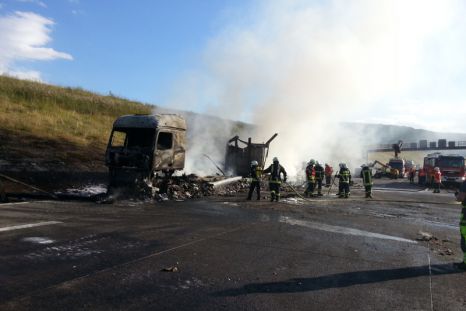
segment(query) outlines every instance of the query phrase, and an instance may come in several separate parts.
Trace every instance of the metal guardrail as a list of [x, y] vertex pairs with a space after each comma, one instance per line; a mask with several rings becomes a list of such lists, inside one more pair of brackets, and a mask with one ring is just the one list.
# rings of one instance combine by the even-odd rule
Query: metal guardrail
[[[425, 150], [451, 150], [466, 149], [466, 141], [452, 141], [440, 140], [437, 142], [428, 142], [424, 140], [418, 143], [414, 142], [408, 143], [403, 143], [402, 150], [408, 151]], [[368, 152], [378, 152], [393, 151], [393, 144], [376, 144], [378, 145], [369, 146], [366, 148]]]

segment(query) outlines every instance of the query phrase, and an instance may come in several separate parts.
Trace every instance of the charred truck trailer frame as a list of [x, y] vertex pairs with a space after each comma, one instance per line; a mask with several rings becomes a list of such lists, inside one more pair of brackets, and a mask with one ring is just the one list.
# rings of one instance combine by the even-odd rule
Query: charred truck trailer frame
[[[252, 160], [258, 161], [259, 167], [264, 167], [265, 162], [267, 157], [270, 143], [279, 135], [276, 133], [265, 143], [252, 143], [251, 138], [249, 138], [247, 142], [240, 139], [239, 136], [235, 136], [228, 141], [226, 149], [225, 164], [225, 171], [233, 172], [235, 175], [239, 175], [245, 177], [249, 175], [250, 171], [250, 165]], [[239, 147], [239, 142], [245, 145], [244, 147]]]
[[184, 118], [178, 115], [172, 114], [157, 114], [153, 115], [128, 115], [119, 117], [114, 123], [106, 151], [106, 164], [109, 169], [109, 185], [112, 187], [120, 187], [131, 186], [143, 181], [147, 183], [152, 182], [158, 173], [163, 173], [167, 176], [171, 176], [175, 170], [184, 170], [185, 161], [186, 139], [186, 122]]

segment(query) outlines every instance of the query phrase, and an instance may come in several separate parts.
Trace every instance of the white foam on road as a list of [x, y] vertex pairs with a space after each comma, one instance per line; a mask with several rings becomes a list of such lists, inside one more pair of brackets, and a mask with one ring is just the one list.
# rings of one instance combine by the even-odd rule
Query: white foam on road
[[58, 224], [64, 223], [60, 221], [48, 221], [46, 222], [42, 222], [30, 224], [26, 224], [13, 226], [5, 227], [0, 228], [0, 232], [4, 232], [9, 231], [24, 229], [36, 227], [43, 226]]
[[346, 227], [334, 226], [321, 223], [300, 220], [282, 216], [278, 221], [292, 225], [296, 225], [313, 229], [342, 234], [367, 237], [383, 239], [416, 244], [416, 241], [394, 236], [387, 235]]

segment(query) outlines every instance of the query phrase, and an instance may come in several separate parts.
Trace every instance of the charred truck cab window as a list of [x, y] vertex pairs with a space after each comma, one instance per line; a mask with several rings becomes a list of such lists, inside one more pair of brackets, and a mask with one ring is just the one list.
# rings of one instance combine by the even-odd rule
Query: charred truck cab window
[[159, 132], [158, 138], [157, 141], [157, 150], [167, 150], [172, 149], [173, 145], [173, 134], [168, 132]]
[[111, 143], [111, 147], [120, 148], [124, 147], [125, 145], [126, 137], [126, 133], [124, 132], [118, 131], [114, 131], [112, 135]]
[[131, 128], [133, 129], [119, 129], [114, 131], [112, 136], [111, 145], [113, 147], [139, 148], [153, 148], [153, 143], [155, 132], [153, 129], [139, 128], [135, 128], [137, 129]]

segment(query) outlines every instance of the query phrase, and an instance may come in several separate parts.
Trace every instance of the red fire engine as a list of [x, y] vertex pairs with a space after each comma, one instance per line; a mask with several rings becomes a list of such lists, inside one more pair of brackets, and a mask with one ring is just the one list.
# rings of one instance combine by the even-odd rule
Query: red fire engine
[[434, 168], [439, 167], [442, 174], [442, 183], [448, 184], [447, 183], [460, 185], [466, 178], [465, 171], [465, 160], [463, 156], [459, 155], [443, 155], [437, 152], [437, 153], [428, 154], [424, 159], [424, 166], [423, 168], [426, 174], [426, 183], [433, 183], [434, 173]]

